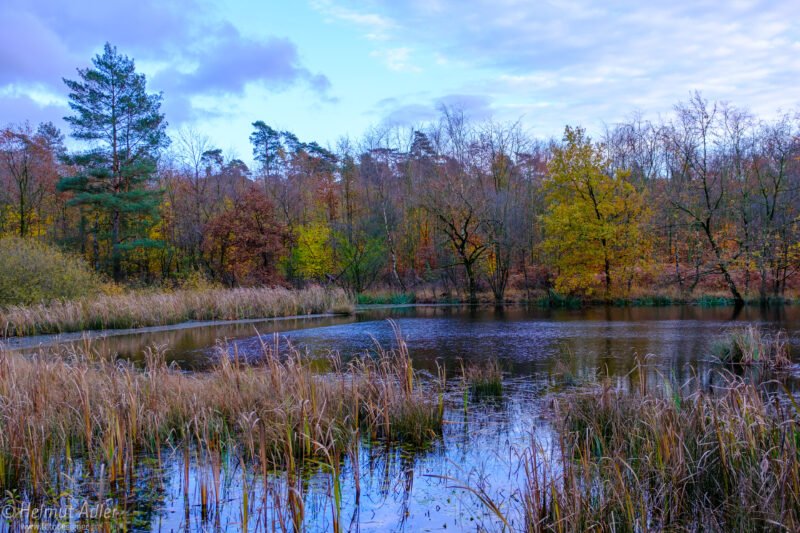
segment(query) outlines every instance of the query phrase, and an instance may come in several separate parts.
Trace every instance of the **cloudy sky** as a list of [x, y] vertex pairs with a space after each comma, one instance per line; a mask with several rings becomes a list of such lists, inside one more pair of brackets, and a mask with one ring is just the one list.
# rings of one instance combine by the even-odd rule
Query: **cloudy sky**
[[357, 137], [373, 125], [418, 123], [433, 118], [440, 103], [461, 107], [475, 119], [520, 120], [534, 135], [559, 135], [565, 124], [581, 124], [594, 131], [639, 111], [653, 118], [668, 113], [674, 103], [697, 89], [710, 99], [727, 100], [768, 116], [800, 106], [800, 3], [796, 0], [414, 0], [264, 0], [258, 1], [164, 0], [3, 0], [0, 6], [0, 124], [52, 120], [63, 127], [62, 117], [69, 112], [62, 77], [75, 78], [75, 68], [86, 66], [107, 40], [136, 60], [138, 69], [148, 75], [150, 89], [164, 92], [164, 110], [172, 128], [191, 126], [209, 135], [216, 145], [249, 161], [248, 137], [252, 121], [263, 120], [278, 128], [292, 130], [303, 139], [333, 144], [342, 135]]

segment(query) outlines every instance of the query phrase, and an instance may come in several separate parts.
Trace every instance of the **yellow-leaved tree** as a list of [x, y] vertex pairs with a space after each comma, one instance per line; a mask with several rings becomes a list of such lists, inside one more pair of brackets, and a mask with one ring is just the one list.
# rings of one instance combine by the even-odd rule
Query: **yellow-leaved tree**
[[321, 281], [334, 272], [335, 264], [331, 241], [332, 235], [330, 227], [325, 221], [319, 221], [299, 226], [297, 230], [297, 246], [292, 250], [291, 259], [293, 273], [305, 280]]
[[591, 296], [601, 292], [605, 298], [628, 293], [637, 273], [644, 266], [649, 248], [649, 239], [643, 228], [650, 214], [642, 196], [630, 182], [628, 171], [610, 171], [611, 164], [605, 155], [602, 146], [593, 143], [583, 129], [566, 127], [563, 144], [554, 148], [552, 158], [548, 166], [548, 178], [545, 185], [546, 213], [543, 218], [545, 234], [544, 248], [548, 253], [557, 272], [555, 287], [558, 292]]

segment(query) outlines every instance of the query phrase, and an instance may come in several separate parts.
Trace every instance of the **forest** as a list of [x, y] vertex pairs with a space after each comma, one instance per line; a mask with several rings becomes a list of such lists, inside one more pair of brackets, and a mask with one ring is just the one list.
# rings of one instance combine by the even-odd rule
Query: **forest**
[[[79, 69], [77, 80], [65, 79], [72, 113], [65, 118], [70, 131], [62, 132], [52, 124], [7, 124], [0, 131], [0, 235], [36, 241], [80, 258], [101, 277], [129, 287], [177, 286], [195, 278], [230, 287], [336, 285], [355, 295], [373, 290], [416, 295], [417, 299], [528, 300], [544, 295], [596, 301], [667, 298], [686, 301], [713, 294], [735, 302], [780, 300], [794, 296], [800, 259], [800, 121], [793, 111], [762, 118], [732, 103], [709, 101], [698, 92], [675, 104], [671, 114], [654, 121], [639, 113], [590, 136], [582, 126], [566, 126], [561, 138], [543, 139], [529, 135], [521, 122], [474, 121], [459, 109], [442, 107], [437, 121], [412, 127], [377, 126], [358, 139], [343, 138], [331, 147], [270, 127], [268, 117], [255, 117], [249, 135], [255, 163], [251, 165], [222, 151], [209, 137], [186, 126], [167, 136], [168, 119], [161, 111], [162, 94], [151, 93], [132, 60], [108, 44], [89, 69]], [[67, 149], [65, 134], [81, 149]]]

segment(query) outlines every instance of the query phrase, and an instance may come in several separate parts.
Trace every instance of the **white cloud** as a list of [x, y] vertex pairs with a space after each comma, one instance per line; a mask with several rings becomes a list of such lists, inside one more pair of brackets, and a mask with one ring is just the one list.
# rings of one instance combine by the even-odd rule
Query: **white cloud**
[[388, 18], [375, 13], [364, 12], [354, 9], [349, 9], [335, 4], [330, 0], [311, 0], [310, 5], [316, 10], [329, 18], [351, 23], [359, 27], [364, 33], [365, 37], [371, 40], [382, 41], [390, 38], [390, 33], [396, 26], [394, 22]]
[[395, 71], [400, 72], [410, 72], [417, 73], [423, 71], [411, 61], [412, 50], [407, 47], [399, 47], [374, 51], [369, 55], [381, 59], [388, 69]]
[[[436, 90], [455, 92], [463, 90], [463, 77], [469, 77], [469, 91], [479, 91], [492, 97], [496, 109], [537, 109], [540, 102], [552, 103], [547, 109], [560, 109], [558, 114], [533, 118], [558, 122], [612, 121], [630, 114], [636, 108], [651, 114], [666, 112], [696, 89], [704, 91], [708, 98], [727, 100], [760, 113], [770, 113], [778, 107], [786, 109], [800, 105], [796, 84], [800, 76], [800, 57], [797, 52], [800, 35], [800, 25], [795, 23], [800, 11], [796, 0], [737, 0], [723, 7], [718, 0], [620, 0], [602, 4], [588, 0], [475, 0], [469, 1], [371, 0], [369, 10], [394, 23], [393, 31], [387, 36], [390, 46], [374, 52], [399, 71], [409, 64], [407, 49], [413, 45], [415, 56], [434, 58], [434, 64], [444, 66], [435, 58], [446, 57], [448, 67], [461, 69], [460, 85]], [[353, 0], [336, 0], [341, 9], [356, 10], [364, 3]], [[427, 71], [426, 75], [435, 76], [440, 73]]]

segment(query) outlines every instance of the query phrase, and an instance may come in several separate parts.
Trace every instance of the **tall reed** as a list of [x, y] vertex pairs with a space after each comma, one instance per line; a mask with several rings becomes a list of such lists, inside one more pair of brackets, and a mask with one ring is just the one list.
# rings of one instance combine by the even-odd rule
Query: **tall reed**
[[785, 332], [779, 331], [774, 333], [766, 332], [755, 326], [750, 326], [734, 328], [728, 331], [719, 339], [712, 344], [712, 351], [722, 362], [743, 365], [761, 365], [771, 368], [784, 368], [791, 365], [788, 339]]
[[228, 320], [266, 318], [333, 312], [350, 313], [353, 309], [352, 300], [342, 289], [311, 288], [293, 291], [280, 288], [258, 288], [179, 290], [171, 292], [143, 293], [132, 292], [119, 295], [107, 295], [70, 301], [58, 301], [48, 304], [0, 308], [0, 336], [6, 337], [118, 328], [132, 328], [174, 324], [191, 320]]
[[29, 357], [0, 350], [0, 492], [17, 491], [33, 498], [49, 494], [69, 476], [71, 463], [80, 459], [84, 471], [101, 477], [110, 488], [127, 486], [134, 478], [137, 460], [143, 455], [159, 457], [160, 447], [184, 448], [186, 466], [192, 449], [209, 474], [204, 479], [203, 506], [213, 505], [220, 496], [220, 472], [223, 454], [236, 453], [263, 472], [276, 468], [292, 471], [309, 460], [318, 461], [344, 457], [362, 435], [419, 444], [441, 433], [440, 384], [414, 372], [406, 347], [401, 341], [396, 350], [381, 350], [374, 356], [365, 355], [344, 363], [336, 353], [329, 356], [333, 370], [323, 375], [316, 371], [311, 357], [290, 345], [278, 351], [276, 343], [263, 343], [263, 360], [256, 365], [245, 364], [223, 347], [215, 367], [204, 373], [187, 373], [165, 364], [163, 353], [152, 349], [147, 355], [145, 369], [138, 369], [127, 362], [102, 358], [90, 349], [56, 352], [50, 349]]
[[786, 404], [738, 378], [729, 377], [727, 385], [713, 393], [704, 392], [697, 383], [688, 391], [654, 392], [630, 393], [608, 386], [562, 396], [555, 404], [554, 415], [558, 453], [548, 457], [535, 442], [522, 456], [527, 483], [521, 498], [527, 531], [649, 531], [653, 530], [732, 531], [776, 530], [797, 531], [800, 527], [800, 413], [790, 393]]
[[466, 365], [462, 362], [461, 368], [463, 381], [470, 393], [475, 398], [488, 397], [496, 397], [502, 395], [503, 386], [502, 383], [502, 371], [497, 359], [491, 359], [482, 363]]

